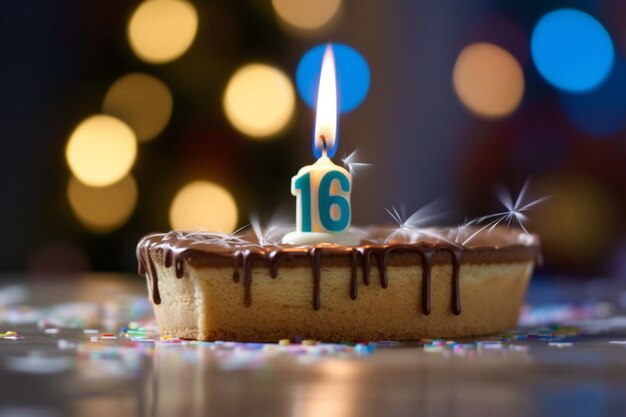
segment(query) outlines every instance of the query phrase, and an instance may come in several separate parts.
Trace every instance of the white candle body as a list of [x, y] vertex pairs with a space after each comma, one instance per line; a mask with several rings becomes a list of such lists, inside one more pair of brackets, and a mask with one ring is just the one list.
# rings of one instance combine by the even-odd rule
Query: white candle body
[[349, 227], [351, 218], [350, 195], [352, 183], [350, 174], [343, 168], [334, 164], [325, 154], [312, 165], [301, 168], [297, 175], [292, 178], [291, 189], [292, 195], [296, 196], [297, 200], [296, 230], [306, 232], [342, 232]]
[[350, 195], [353, 180], [347, 170], [334, 164], [325, 154], [312, 165], [306, 166], [300, 169], [297, 175], [292, 178], [291, 191], [297, 200], [296, 219], [296, 231], [286, 235], [282, 242], [288, 244], [337, 243], [352, 245], [358, 244], [360, 240], [347, 231], [350, 225], [351, 218]]

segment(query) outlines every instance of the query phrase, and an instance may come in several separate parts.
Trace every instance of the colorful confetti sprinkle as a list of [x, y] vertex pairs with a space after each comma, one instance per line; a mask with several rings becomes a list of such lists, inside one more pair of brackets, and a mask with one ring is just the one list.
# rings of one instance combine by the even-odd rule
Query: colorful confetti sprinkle
[[[389, 350], [400, 347], [412, 347], [417, 353], [438, 354], [444, 358], [456, 358], [467, 360], [481, 356], [508, 355], [527, 355], [540, 348], [572, 348], [578, 341], [609, 329], [626, 327], [626, 316], [611, 315], [615, 310], [614, 306], [601, 302], [578, 305], [553, 304], [524, 307], [520, 321], [521, 327], [500, 334], [473, 340], [425, 339], [410, 342], [392, 341], [367, 341], [332, 343], [298, 337], [280, 339], [272, 343], [245, 343], [226, 341], [205, 342], [184, 340], [171, 335], [160, 335], [152, 316], [150, 303], [143, 297], [125, 297], [120, 300], [107, 300], [102, 303], [64, 303], [44, 308], [38, 308], [18, 303], [2, 303], [2, 290], [0, 290], [0, 324], [6, 327], [0, 334], [0, 341], [14, 342], [30, 336], [30, 333], [19, 334], [14, 330], [17, 326], [30, 325], [39, 329], [31, 334], [39, 338], [46, 338], [52, 342], [60, 354], [75, 355], [86, 366], [81, 366], [88, 377], [107, 375], [123, 375], [136, 369], [144, 359], [159, 354], [175, 354], [186, 362], [194, 362], [209, 354], [221, 370], [256, 369], [277, 358], [287, 358], [305, 366], [330, 358], [345, 360], [361, 358], [377, 354], [382, 350]], [[42, 364], [45, 372], [59, 372], [74, 367], [71, 361], [36, 356], [20, 358], [13, 362], [15, 370], [23, 369], [23, 364]], [[607, 344], [626, 346], [626, 341], [617, 336]]]

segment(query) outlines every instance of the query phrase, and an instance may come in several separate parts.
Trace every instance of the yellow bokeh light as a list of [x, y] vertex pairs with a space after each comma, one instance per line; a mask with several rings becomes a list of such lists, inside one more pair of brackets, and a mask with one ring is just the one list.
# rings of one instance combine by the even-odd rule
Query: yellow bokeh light
[[170, 224], [173, 229], [190, 231], [203, 230], [228, 233], [234, 231], [237, 224], [237, 208], [235, 200], [227, 190], [216, 184], [205, 181], [196, 181], [186, 185], [176, 194], [170, 208]]
[[329, 22], [337, 13], [341, 5], [341, 0], [301, 0], [297, 1], [291, 0], [272, 0], [272, 4], [277, 15], [287, 23], [297, 28], [310, 30], [319, 28]]
[[253, 138], [260, 139], [272, 136], [284, 129], [293, 115], [295, 106], [295, 94], [293, 86], [288, 77], [281, 71], [273, 67], [262, 64], [249, 64], [240, 69], [231, 77], [226, 88], [223, 101], [224, 109], [227, 117], [234, 127], [243, 133]]
[[507, 51], [495, 45], [486, 43], [477, 43], [468, 46], [461, 52], [456, 61], [453, 72], [453, 86], [462, 103], [471, 111], [480, 116], [488, 118], [497, 118], [505, 116], [513, 112], [519, 105], [522, 99], [524, 91], [524, 77], [522, 69], [517, 60]]
[[85, 184], [94, 187], [110, 185], [118, 181], [128, 173], [135, 160], [137, 152], [137, 142], [134, 132], [124, 123], [118, 119], [107, 115], [95, 115], [88, 118], [79, 124], [70, 136], [66, 149], [66, 158], [69, 166], [74, 175]]
[[68, 184], [67, 193], [71, 208], [76, 216], [83, 225], [90, 230], [98, 232], [108, 232], [116, 229], [126, 223], [136, 206], [137, 200], [137, 186], [133, 176], [127, 175], [120, 181], [105, 187], [91, 187], [84, 184], [72, 176]]
[[182, 0], [147, 0], [140, 4], [131, 17], [128, 27], [128, 38], [132, 49], [139, 58], [146, 62], [156, 64], [166, 63], [176, 59], [186, 52], [191, 45], [196, 35], [198, 27], [198, 16], [195, 7], [189, 2]]
[[597, 262], [610, 246], [616, 233], [617, 205], [606, 185], [590, 177], [569, 174], [538, 179], [534, 187], [538, 195], [550, 196], [549, 200], [533, 209], [531, 217], [541, 240], [546, 259], [571, 265], [577, 265]]
[[139, 73], [132, 73], [124, 76], [115, 81], [109, 89], [103, 101], [103, 111], [124, 121], [133, 129], [139, 141], [144, 142], [154, 138], [163, 130], [170, 118], [172, 111], [172, 95], [168, 87], [160, 80], [150, 75]]

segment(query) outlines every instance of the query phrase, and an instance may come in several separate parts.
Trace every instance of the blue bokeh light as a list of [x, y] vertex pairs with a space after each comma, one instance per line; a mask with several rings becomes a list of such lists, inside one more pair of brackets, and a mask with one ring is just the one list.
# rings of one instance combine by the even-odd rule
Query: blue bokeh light
[[596, 89], [584, 94], [561, 93], [560, 100], [563, 109], [570, 122], [581, 130], [593, 136], [601, 137], [615, 134], [626, 126], [626, 62], [621, 59], [617, 59], [608, 78]]
[[[370, 84], [370, 72], [367, 62], [359, 52], [349, 46], [342, 44], [332, 43], [336, 66], [338, 97], [338, 109], [340, 113], [348, 112], [359, 106], [365, 98], [368, 92]], [[306, 52], [299, 62], [296, 74], [296, 82], [298, 91], [303, 100], [311, 107], [315, 109], [322, 60], [326, 46], [326, 43], [315, 47]]]
[[610, 36], [602, 24], [596, 19], [584, 12], [572, 9], [559, 9], [544, 15], [539, 21], [533, 31], [531, 42], [531, 52], [533, 60], [539, 72], [549, 83], [562, 90], [576, 92], [583, 92], [591, 90], [603, 82], [611, 70], [614, 60], [614, 47]]

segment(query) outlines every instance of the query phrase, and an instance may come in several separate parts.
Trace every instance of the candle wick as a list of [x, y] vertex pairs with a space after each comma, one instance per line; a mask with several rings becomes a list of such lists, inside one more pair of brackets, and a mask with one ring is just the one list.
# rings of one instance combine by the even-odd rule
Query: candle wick
[[322, 142], [322, 150], [324, 157], [327, 153], [327, 145], [326, 138], [323, 134], [319, 136]]

